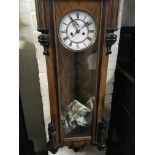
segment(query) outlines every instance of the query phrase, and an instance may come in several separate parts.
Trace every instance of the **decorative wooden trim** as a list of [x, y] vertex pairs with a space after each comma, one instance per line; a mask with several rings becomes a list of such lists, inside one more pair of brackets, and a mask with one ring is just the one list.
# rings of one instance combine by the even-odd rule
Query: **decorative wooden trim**
[[36, 6], [36, 12], [38, 29], [44, 30], [47, 29], [49, 33], [45, 33], [48, 35], [49, 42], [48, 49], [48, 57], [46, 57], [46, 63], [47, 71], [48, 83], [49, 95], [50, 105], [50, 109], [51, 121], [54, 123], [56, 132], [56, 142], [57, 144], [61, 144], [60, 127], [59, 111], [58, 92], [57, 87], [58, 89], [57, 82], [57, 75], [56, 56], [55, 38], [54, 29], [54, 17], [55, 19], [54, 10], [54, 0], [35, 0]]
[[60, 147], [60, 146], [56, 144], [56, 131], [54, 123], [49, 123], [48, 126], [49, 142], [47, 144], [48, 150], [54, 154], [58, 153], [57, 152]]
[[85, 142], [81, 141], [82, 142], [73, 142], [72, 145], [72, 149], [75, 151], [73, 152], [78, 152], [81, 148], [85, 146]]
[[[52, 61], [53, 73], [52, 73], [54, 77], [54, 85], [50, 82], [53, 81], [49, 79], [50, 83], [51, 83], [51, 87], [54, 87], [55, 91], [55, 99], [51, 99], [54, 97], [51, 95], [50, 96], [51, 100], [50, 104], [51, 116], [51, 120], [54, 120], [55, 126], [56, 124], [57, 138], [57, 142], [60, 144], [62, 144], [61, 131], [61, 127], [60, 112], [59, 95], [58, 77], [58, 73], [57, 58], [57, 51], [56, 46], [57, 48], [56, 34], [55, 27], [56, 29], [55, 20], [55, 0], [47, 0], [46, 8], [47, 12], [47, 24], [50, 30], [51, 44], [51, 57]], [[48, 66], [50, 70], [51, 66], [51, 60], [46, 58], [46, 61], [49, 66]], [[50, 71], [49, 72], [49, 74], [52, 72]], [[50, 78], [49, 76], [48, 78]]]
[[89, 142], [83, 141], [75, 142], [71, 142], [71, 141], [67, 143], [66, 143], [69, 149], [73, 149], [74, 152], [78, 152], [80, 149], [87, 145], [89, 145]]
[[117, 40], [117, 35], [113, 33], [119, 29], [115, 28], [110, 28], [106, 31], [108, 31], [108, 33], [106, 37], [107, 50], [107, 54], [111, 54], [112, 53], [111, 49], [112, 45], [114, 45]]
[[86, 136], [88, 137], [72, 137], [64, 138], [64, 142], [74, 141], [78, 142], [79, 141], [91, 141], [92, 139], [92, 137], [90, 136]]
[[93, 145], [97, 146], [98, 150], [101, 151], [106, 149], [105, 136], [107, 126], [107, 122], [103, 119], [102, 121], [98, 123], [97, 138], [98, 139], [94, 142], [92, 142], [92, 146]]
[[[96, 111], [96, 119], [95, 126], [96, 124], [95, 131], [95, 139], [92, 140], [95, 141], [96, 139], [96, 137], [97, 123], [100, 116], [99, 115], [99, 112], [100, 114], [99, 109], [100, 105], [102, 105], [100, 101], [100, 86], [101, 74], [103, 69], [104, 70], [104, 68], [103, 68], [102, 67], [102, 63], [106, 57], [104, 59], [103, 55], [104, 43], [105, 43], [104, 39], [105, 41], [104, 34], [105, 36], [106, 21], [106, 17], [107, 13], [106, 8], [107, 2], [106, 0], [102, 0], [101, 3], [101, 13], [100, 28], [101, 29], [100, 32], [99, 49], [100, 48], [98, 52], [98, 61], [97, 76], [97, 91], [96, 102], [98, 106], [95, 108], [97, 108]], [[102, 70], [101, 69], [102, 68]]]
[[98, 73], [99, 82], [98, 85], [98, 96], [97, 101], [98, 105], [97, 114], [97, 122], [98, 122], [102, 121], [103, 115], [104, 100], [106, 85], [106, 81], [107, 73], [108, 61], [109, 57], [110, 56], [106, 55], [107, 48], [105, 38], [106, 40], [107, 31], [106, 31], [107, 29], [110, 25], [110, 10], [111, 10], [110, 8], [111, 0], [107, 1], [109, 0], [102, 0], [103, 2], [104, 9], [105, 11], [104, 26], [104, 30], [101, 35], [102, 36], [104, 37], [104, 41], [100, 48], [101, 50], [101, 59], [99, 63], [100, 65], [100, 69]]
[[40, 31], [41, 33], [38, 37], [38, 41], [40, 44], [41, 45], [45, 48], [44, 49], [43, 54], [46, 55], [50, 55], [48, 53], [49, 39], [48, 34], [48, 30], [46, 29], [38, 29], [39, 33]]

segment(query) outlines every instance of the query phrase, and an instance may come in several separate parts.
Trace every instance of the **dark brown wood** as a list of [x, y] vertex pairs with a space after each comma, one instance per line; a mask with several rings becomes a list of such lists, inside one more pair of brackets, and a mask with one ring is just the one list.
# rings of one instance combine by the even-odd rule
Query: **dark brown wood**
[[51, 123], [48, 124], [48, 130], [49, 138], [49, 142], [47, 144], [48, 150], [52, 152], [54, 154], [56, 154], [58, 150], [60, 147], [60, 145], [57, 145], [56, 142], [56, 133], [55, 124], [51, 122]]
[[98, 150], [101, 151], [106, 149], [105, 136], [105, 134], [107, 126], [107, 122], [104, 120], [102, 120], [102, 121], [98, 123], [97, 135], [96, 139], [97, 140], [91, 143], [96, 146], [97, 146]]
[[115, 45], [115, 43], [117, 40], [117, 35], [113, 33], [119, 29], [115, 28], [109, 28], [108, 31], [108, 33], [106, 37], [107, 50], [107, 54], [112, 54], [111, 48], [114, 43]]
[[[99, 123], [103, 118], [103, 114], [104, 100], [106, 84], [107, 71], [108, 63], [109, 56], [105, 53], [107, 53], [107, 45], [105, 41], [103, 45], [103, 46], [101, 65], [101, 70], [99, 74], [101, 75], [99, 75], [100, 83], [99, 89], [98, 93], [99, 91], [98, 106], [98, 119], [97, 119]], [[115, 19], [119, 14], [115, 15], [116, 12], [118, 12], [119, 6], [118, 8], [119, 2], [119, 0], [117, 0], [117, 4], [118, 3], [116, 6], [116, 1], [114, 6], [114, 0], [109, 0], [109, 1], [107, 0], [106, 3], [106, 13], [105, 26], [105, 30], [103, 35], [105, 40], [107, 35], [109, 27], [110, 28], [115, 28], [117, 24], [117, 20]], [[112, 16], [113, 18], [112, 18], [113, 20], [111, 21], [114, 21], [111, 26], [110, 24], [110, 20]], [[117, 10], [115, 11], [113, 13], [113, 10]], [[110, 6], [113, 5], [113, 7]], [[114, 15], [115, 17], [114, 19]]]
[[80, 149], [89, 144], [90, 143], [83, 141], [79, 141], [81, 142], [70, 142], [67, 144], [69, 149], [73, 149], [75, 151], [73, 152], [78, 152]]
[[45, 8], [46, 2], [45, 2], [42, 0], [35, 0], [36, 10], [37, 23], [38, 29], [42, 29], [46, 28], [46, 21], [45, 18], [46, 20], [45, 13], [46, 15], [45, 11]]
[[72, 137], [64, 138], [64, 141], [67, 142], [71, 141], [73, 142], [76, 141], [74, 142], [83, 141], [91, 141], [92, 139], [92, 137], [90, 136], [85, 137], [87, 136], [83, 137]]
[[[105, 93], [108, 61], [107, 48], [106, 37], [108, 33], [108, 28], [117, 28], [117, 21], [119, 6], [119, 0], [53, 0], [36, 0], [36, 9], [38, 28], [41, 29], [47, 29], [48, 31], [49, 42], [48, 49], [48, 55], [46, 58], [47, 70], [48, 84], [49, 90], [50, 108], [51, 120], [55, 125], [55, 131], [56, 129], [55, 138], [55, 145], [67, 145], [71, 147], [79, 148], [88, 143], [97, 141], [98, 130], [100, 122], [102, 122], [103, 118], [104, 97]], [[63, 47], [59, 40], [58, 35], [58, 29], [60, 21], [65, 14], [73, 10], [77, 10], [77, 9], [85, 11], [91, 15], [96, 22], [97, 28], [97, 38], [94, 44], [90, 48], [83, 52], [79, 53], [74, 53]], [[81, 103], [86, 103], [90, 97], [92, 97], [94, 106], [93, 110], [92, 119], [92, 126], [90, 126], [90, 134], [89, 132], [84, 135], [76, 134], [75, 133], [69, 136], [65, 134], [63, 130], [63, 126], [60, 118], [62, 113], [66, 108], [74, 99], [78, 99]], [[89, 70], [87, 60], [90, 55], [96, 55], [96, 70], [92, 71]]]
[[49, 41], [48, 34], [48, 30], [46, 29], [38, 29], [39, 33], [40, 31], [41, 33], [38, 37], [38, 41], [40, 44], [41, 45], [42, 45], [44, 49], [43, 53], [44, 55], [48, 55], [48, 49]]
[[51, 21], [51, 17], [54, 17], [53, 12], [53, 0], [36, 0], [36, 12], [37, 17], [38, 29], [46, 28], [48, 30], [49, 42], [49, 46], [48, 51], [49, 56], [47, 57], [46, 58], [46, 64], [47, 70], [48, 84], [49, 94], [50, 104], [50, 108], [51, 120], [55, 125], [56, 131], [56, 143], [60, 145], [61, 143], [60, 129], [59, 112], [58, 92], [57, 89], [58, 88], [57, 83], [56, 63], [55, 60], [56, 60], [55, 53], [55, 43], [54, 32], [55, 31], [51, 30], [51, 23], [54, 21]]

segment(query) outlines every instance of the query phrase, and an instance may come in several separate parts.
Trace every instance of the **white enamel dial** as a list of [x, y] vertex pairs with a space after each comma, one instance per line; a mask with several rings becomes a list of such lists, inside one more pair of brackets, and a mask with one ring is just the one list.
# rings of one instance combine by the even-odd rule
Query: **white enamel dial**
[[84, 50], [91, 46], [95, 41], [97, 32], [96, 27], [96, 25], [92, 17], [87, 13], [83, 11], [75, 10], [77, 11], [73, 11], [65, 15], [62, 19], [59, 26], [59, 32], [58, 34], [61, 44], [68, 49], [78, 52], [82, 50]]

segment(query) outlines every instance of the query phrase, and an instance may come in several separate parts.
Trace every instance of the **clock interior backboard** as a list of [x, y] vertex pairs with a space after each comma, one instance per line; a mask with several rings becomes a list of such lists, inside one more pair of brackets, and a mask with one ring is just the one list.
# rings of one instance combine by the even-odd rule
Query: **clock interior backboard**
[[[55, 3], [55, 31], [57, 32], [55, 36], [57, 41], [56, 43], [57, 57], [58, 82], [59, 86], [59, 100], [61, 115], [62, 129], [61, 127], [63, 137], [89, 136], [92, 136], [93, 128], [93, 119], [94, 121], [93, 113], [96, 108], [96, 104], [95, 102], [96, 98], [97, 78], [97, 74], [98, 46], [99, 48], [98, 36], [100, 33], [100, 26], [101, 2], [100, 0], [96, 1], [80, 1], [66, 0], [68, 1], [60, 0], [56, 0]], [[97, 38], [92, 46], [85, 50], [80, 52], [71, 51], [65, 48], [60, 41], [58, 37], [58, 30], [59, 24], [64, 15], [74, 10], [78, 10], [85, 11], [90, 14], [90, 15], [96, 23], [97, 31]]]

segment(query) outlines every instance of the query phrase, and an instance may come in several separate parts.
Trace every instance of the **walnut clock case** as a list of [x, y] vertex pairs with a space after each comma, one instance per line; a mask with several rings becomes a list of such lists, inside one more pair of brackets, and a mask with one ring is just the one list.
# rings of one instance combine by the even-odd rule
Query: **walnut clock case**
[[106, 122], [103, 117], [104, 99], [109, 54], [111, 54], [111, 46], [116, 42], [117, 37], [114, 33], [117, 29], [117, 19], [119, 8], [119, 0], [35, 0], [37, 17], [38, 29], [41, 33], [38, 38], [39, 43], [44, 47], [43, 53], [46, 58], [50, 105], [51, 122], [49, 122], [48, 131], [49, 135], [48, 150], [55, 154], [60, 147], [67, 146], [77, 151], [85, 145], [94, 145], [100, 150], [106, 149], [105, 138]]

